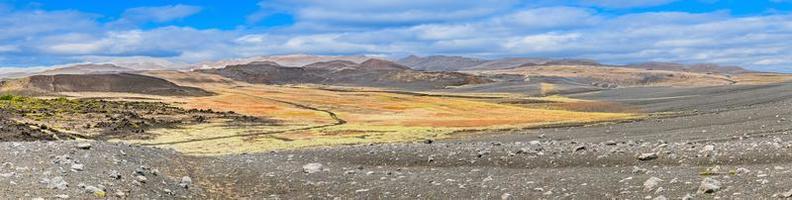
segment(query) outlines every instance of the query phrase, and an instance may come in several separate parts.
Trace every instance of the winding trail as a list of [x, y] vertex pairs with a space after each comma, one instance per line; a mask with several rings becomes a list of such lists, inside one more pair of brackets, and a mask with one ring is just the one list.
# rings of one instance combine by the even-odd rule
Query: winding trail
[[168, 145], [189, 143], [231, 138], [243, 137], [256, 136], [276, 134], [297, 131], [301, 131], [310, 130], [329, 127], [338, 126], [348, 123], [347, 121], [342, 119], [335, 113], [331, 111], [292, 102], [257, 96], [242, 93], [232, 92], [235, 94], [249, 96], [254, 98], [286, 104], [294, 106], [298, 108], [316, 111], [325, 113], [336, 122], [333, 123], [293, 129], [283, 130], [252, 133], [242, 134], [204, 138], [170, 142], [154, 143], [140, 144], [143, 146], [149, 146]]

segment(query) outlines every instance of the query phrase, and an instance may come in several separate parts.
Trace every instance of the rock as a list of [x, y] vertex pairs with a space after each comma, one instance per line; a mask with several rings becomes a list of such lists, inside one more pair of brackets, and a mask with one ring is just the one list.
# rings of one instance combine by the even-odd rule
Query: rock
[[55, 189], [64, 190], [68, 188], [68, 184], [64, 179], [63, 181], [63, 177], [54, 177], [54, 178], [47, 180], [47, 187], [50, 189]]
[[324, 170], [324, 166], [322, 164], [318, 163], [310, 163], [303, 166], [303, 172], [309, 174], [316, 173], [320, 172]]
[[118, 180], [121, 179], [122, 176], [121, 175], [118, 171], [114, 170], [110, 172], [109, 176], [110, 178]]
[[84, 169], [84, 164], [72, 164], [71, 167], [72, 170], [75, 171], [83, 171]]
[[192, 180], [189, 176], [186, 176], [182, 177], [180, 182], [179, 185], [181, 187], [187, 189], [191, 186], [192, 182]]
[[70, 197], [69, 195], [61, 194], [59, 195], [55, 195], [56, 198], [61, 199], [69, 199]]
[[141, 166], [135, 170], [135, 174], [143, 176], [145, 176], [145, 173], [149, 171], [150, 169], [149, 167], [145, 166]]
[[633, 168], [632, 173], [637, 174], [643, 174], [647, 173], [648, 170], [644, 168], [641, 168], [637, 166], [633, 166]]
[[661, 195], [661, 196], [656, 197], [651, 200], [669, 200], [667, 198]]
[[781, 193], [782, 194], [779, 194], [781, 198], [792, 198], [792, 189], [789, 190], [789, 191]]
[[94, 194], [96, 197], [103, 198], [107, 195], [106, 194], [105, 190], [99, 187], [91, 186], [85, 186], [84, 189], [85, 192], [88, 193]]
[[92, 145], [93, 144], [89, 143], [85, 142], [86, 143], [79, 143], [77, 144], [77, 148], [80, 149], [86, 150], [91, 149]]
[[698, 192], [699, 193], [713, 193], [719, 191], [721, 187], [721, 182], [712, 178], [708, 177], [707, 177], [702, 180], [702, 181], [699, 187]]
[[737, 168], [735, 172], [738, 174], [747, 174], [751, 172], [751, 171], [745, 168]]
[[618, 144], [616, 141], [610, 140], [608, 141], [607, 142], [606, 140], [605, 145], [611, 146], [614, 146]]
[[534, 141], [530, 141], [529, 144], [532, 145], [540, 145], [541, 143], [541, 142], [537, 140], [532, 140]]
[[655, 187], [659, 185], [659, 183], [663, 181], [662, 179], [656, 177], [652, 177], [648, 179], [643, 183], [644, 189], [646, 191], [650, 191], [654, 190]]
[[136, 176], [137, 181], [139, 181], [141, 183], [146, 183], [147, 179], [145, 176], [137, 175], [139, 176]]
[[681, 199], [684, 200], [693, 200], [694, 198], [691, 194], [687, 194]]
[[511, 197], [512, 195], [508, 193], [505, 193], [501, 195], [501, 199], [503, 200], [507, 200], [512, 199]]
[[714, 145], [705, 145], [702, 149], [701, 151], [704, 152], [709, 152], [714, 151], [715, 147]]
[[642, 161], [647, 161], [657, 159], [658, 157], [657, 153], [641, 153], [637, 158]]
[[582, 145], [575, 147], [574, 152], [582, 151], [586, 150], [586, 147]]

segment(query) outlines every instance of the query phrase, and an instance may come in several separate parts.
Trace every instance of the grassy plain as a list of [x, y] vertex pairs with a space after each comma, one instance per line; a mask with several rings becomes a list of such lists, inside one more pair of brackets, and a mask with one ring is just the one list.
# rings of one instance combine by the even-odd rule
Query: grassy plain
[[175, 72], [155, 72], [148, 74], [168, 79], [182, 85], [198, 87], [220, 94], [206, 97], [172, 98], [163, 97], [159, 100], [186, 108], [211, 109], [217, 111], [231, 111], [247, 115], [263, 117], [279, 121], [278, 125], [230, 125], [221, 121], [176, 128], [150, 130], [158, 137], [147, 140], [126, 140], [132, 143], [173, 148], [186, 153], [205, 155], [267, 151], [271, 150], [348, 144], [400, 142], [447, 138], [457, 131], [520, 128], [565, 123], [587, 123], [638, 118], [643, 115], [637, 113], [593, 112], [584, 112], [568, 110], [558, 106], [550, 108], [498, 103], [500, 99], [528, 99], [541, 102], [572, 103], [581, 101], [556, 96], [542, 97], [524, 97], [501, 94], [468, 94], [464, 96], [448, 94], [426, 94], [388, 91], [370, 88], [328, 88], [324, 86], [281, 86], [250, 84], [235, 82], [211, 75]]

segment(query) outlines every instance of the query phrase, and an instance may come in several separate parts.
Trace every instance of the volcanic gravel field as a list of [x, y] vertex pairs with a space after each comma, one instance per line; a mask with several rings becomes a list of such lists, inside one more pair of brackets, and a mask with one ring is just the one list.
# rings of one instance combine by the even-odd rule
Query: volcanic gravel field
[[453, 140], [329, 147], [213, 157], [186, 156], [169, 150], [92, 141], [86, 149], [86, 142], [0, 142], [0, 199], [90, 199], [94, 198], [131, 199], [470, 199], [767, 199], [792, 197], [792, 93], [792, 83], [757, 86], [736, 85], [701, 88], [629, 88], [577, 94], [575, 98], [616, 101], [659, 113], [641, 121], [597, 124], [584, 126], [475, 133], [467, 133]]

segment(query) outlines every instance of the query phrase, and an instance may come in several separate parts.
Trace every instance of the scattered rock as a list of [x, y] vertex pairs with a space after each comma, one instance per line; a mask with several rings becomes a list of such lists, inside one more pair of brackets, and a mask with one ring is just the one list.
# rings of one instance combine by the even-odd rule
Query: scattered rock
[[144, 176], [140, 175], [139, 175], [137, 176], [136, 177], [137, 181], [139, 181], [141, 183], [146, 183], [148, 179]]
[[71, 167], [72, 170], [75, 171], [83, 171], [84, 169], [84, 164], [72, 164]]
[[792, 198], [792, 189], [791, 189], [788, 191], [784, 192], [779, 195], [782, 198]]
[[659, 185], [659, 183], [663, 181], [662, 179], [656, 177], [652, 177], [648, 179], [643, 183], [644, 189], [644, 191], [650, 191], [654, 190], [655, 187]]
[[51, 179], [45, 179], [46, 184], [49, 189], [54, 189], [63, 190], [67, 189], [68, 185], [68, 183], [62, 178], [64, 177], [55, 177]]
[[322, 164], [318, 163], [310, 163], [303, 166], [303, 172], [309, 174], [316, 173], [320, 172], [324, 170], [324, 166]]
[[701, 193], [713, 193], [719, 191], [721, 187], [721, 182], [712, 178], [708, 177], [707, 177], [702, 180], [702, 181], [699, 187], [698, 192]]
[[581, 145], [576, 147], [575, 146], [574, 152], [582, 151], [586, 150], [586, 146]]
[[641, 153], [637, 158], [642, 161], [647, 161], [657, 159], [658, 157], [657, 153]]
[[93, 144], [89, 143], [85, 142], [86, 143], [79, 143], [77, 144], [77, 148], [80, 149], [86, 150], [91, 149], [92, 145]]
[[118, 171], [114, 170], [110, 172], [109, 177], [113, 179], [116, 179], [117, 180], [122, 178], [121, 174]]
[[179, 186], [183, 188], [188, 189], [192, 184], [192, 179], [188, 176], [184, 176], [183, 178], [182, 176], [180, 183], [179, 181]]

